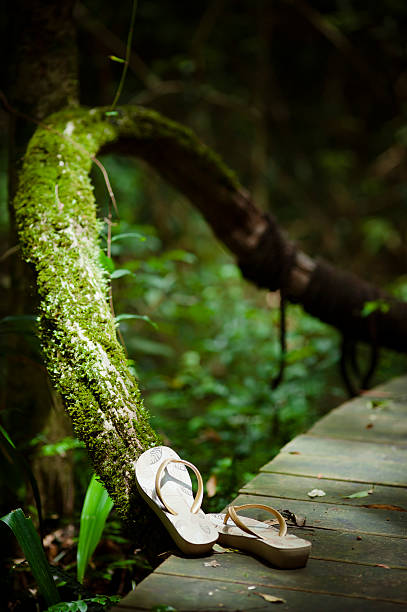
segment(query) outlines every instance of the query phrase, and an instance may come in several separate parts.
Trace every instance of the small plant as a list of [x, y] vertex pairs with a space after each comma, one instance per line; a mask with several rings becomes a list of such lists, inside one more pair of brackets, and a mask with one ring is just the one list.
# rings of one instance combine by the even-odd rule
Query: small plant
[[48, 608], [46, 612], [86, 612], [91, 609], [95, 610], [95, 604], [100, 607], [107, 608], [120, 600], [120, 596], [113, 596], [97, 595], [97, 596], [69, 602], [61, 602]]
[[[27, 518], [20, 507], [4, 516], [0, 520], [10, 528], [15, 535], [37, 583], [39, 591], [44, 599], [49, 612], [82, 612], [109, 607], [121, 598], [114, 596], [97, 595], [74, 601], [69, 601], [62, 602], [55, 583], [52, 570], [47, 559], [40, 539], [30, 518]], [[77, 581], [82, 584], [89, 561], [101, 538], [107, 518], [114, 504], [103, 487], [94, 474], [88, 486], [81, 514], [80, 527], [77, 555]]]
[[79, 583], [83, 583], [85, 572], [90, 559], [100, 540], [108, 516], [113, 506], [113, 503], [105, 489], [94, 474], [89, 484], [82, 509], [80, 523], [80, 528], [77, 555], [77, 579]]
[[39, 537], [30, 518], [26, 518], [21, 508], [18, 508], [0, 519], [12, 530], [30, 566], [32, 572], [37, 583], [39, 590], [48, 606], [59, 605], [60, 599], [57, 589], [52, 576], [49, 564], [46, 557]]

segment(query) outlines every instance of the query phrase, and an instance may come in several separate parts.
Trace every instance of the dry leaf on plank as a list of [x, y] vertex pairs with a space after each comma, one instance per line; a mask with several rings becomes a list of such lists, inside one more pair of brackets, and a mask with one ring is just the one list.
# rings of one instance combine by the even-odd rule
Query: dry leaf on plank
[[326, 495], [326, 494], [323, 490], [319, 489], [313, 489], [307, 493], [308, 496], [312, 498], [317, 497], [321, 497]]
[[272, 603], [287, 603], [285, 602], [287, 601], [282, 598], [267, 594], [258, 592], [259, 593], [255, 593], [265, 600]]

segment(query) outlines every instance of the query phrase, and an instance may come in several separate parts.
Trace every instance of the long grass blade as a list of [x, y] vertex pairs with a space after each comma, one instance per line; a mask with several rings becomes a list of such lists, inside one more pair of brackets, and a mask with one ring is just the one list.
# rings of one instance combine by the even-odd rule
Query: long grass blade
[[51, 571], [39, 537], [30, 518], [26, 518], [21, 508], [19, 508], [0, 518], [13, 532], [30, 566], [33, 575], [37, 583], [38, 587], [48, 606], [56, 604], [61, 600], [52, 577]]
[[77, 554], [77, 578], [78, 582], [83, 583], [85, 572], [90, 559], [101, 538], [106, 520], [113, 506], [113, 503], [102, 484], [97, 480], [95, 475], [93, 475], [87, 490], [81, 514], [80, 525], [80, 529]]

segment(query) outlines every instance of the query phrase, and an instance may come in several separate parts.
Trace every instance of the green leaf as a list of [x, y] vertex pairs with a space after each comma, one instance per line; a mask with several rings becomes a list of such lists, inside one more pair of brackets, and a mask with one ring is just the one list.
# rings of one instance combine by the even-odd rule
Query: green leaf
[[81, 514], [77, 556], [77, 578], [78, 582], [82, 583], [84, 578], [85, 572], [90, 559], [101, 538], [107, 517], [113, 507], [113, 503], [102, 484], [98, 481], [94, 473], [87, 490]]
[[18, 508], [0, 519], [12, 530], [30, 566], [33, 575], [38, 585], [38, 587], [48, 606], [51, 606], [60, 602], [60, 598], [57, 589], [53, 580], [50, 568], [47, 560], [39, 537], [34, 527], [30, 518], [26, 518], [21, 508]]
[[147, 238], [142, 234], [138, 232], [129, 232], [125, 233], [117, 234], [111, 237], [113, 238], [111, 239], [112, 243], [123, 239], [132, 238], [136, 238], [141, 241], [144, 242]]
[[124, 64], [125, 62], [126, 64], [126, 60], [122, 58], [118, 57], [114, 55], [109, 55], [109, 59], [110, 59], [115, 62]]
[[181, 249], [175, 249], [165, 253], [164, 257], [166, 260], [179, 261], [186, 263], [194, 263], [197, 259], [196, 255]]
[[361, 498], [366, 497], [374, 491], [371, 489], [367, 490], [363, 490], [347, 496], [344, 496], [344, 498], [352, 499], [357, 498]]
[[117, 595], [95, 595], [97, 596], [91, 598], [86, 601], [88, 601], [101, 604], [102, 605], [107, 606], [108, 604], [112, 605], [113, 603], [117, 603], [120, 601], [121, 597]]
[[153, 321], [146, 315], [128, 314], [121, 314], [117, 316], [116, 317], [116, 322], [119, 323], [124, 320], [136, 319], [145, 321], [151, 325], [156, 329], [158, 329], [158, 325]]
[[77, 601], [65, 602], [61, 602], [48, 608], [45, 612], [87, 612], [88, 606], [85, 600], [75, 600]]
[[0, 432], [9, 444], [10, 445], [15, 449], [16, 448], [14, 444], [8, 434], [6, 430], [0, 425]]
[[369, 301], [365, 302], [361, 312], [361, 317], [366, 317], [374, 312], [378, 311], [385, 314], [390, 310], [390, 304], [384, 300], [377, 300], [373, 301]]
[[[45, 612], [86, 612], [89, 608], [88, 603], [95, 603], [105, 607], [109, 607], [115, 603], [119, 602], [121, 598], [120, 596], [112, 595], [113, 596], [103, 595], [96, 595], [96, 596], [79, 600], [72, 601], [68, 602], [61, 602], [48, 608]], [[92, 611], [94, 608], [92, 605], [91, 607]]]
[[99, 254], [99, 262], [103, 269], [111, 275], [114, 271], [115, 269], [115, 265], [112, 259], [105, 254], [104, 251], [101, 250]]
[[117, 116], [119, 114], [118, 111], [106, 111], [105, 114], [107, 116]]
[[117, 279], [127, 275], [132, 275], [132, 273], [130, 270], [126, 269], [117, 269], [112, 272], [111, 277], [113, 279]]
[[84, 443], [77, 439], [70, 436], [68, 436], [54, 443], [46, 444], [40, 448], [40, 452], [41, 456], [53, 456], [57, 455], [63, 457], [65, 456], [67, 452], [73, 449], [80, 448], [84, 448]]

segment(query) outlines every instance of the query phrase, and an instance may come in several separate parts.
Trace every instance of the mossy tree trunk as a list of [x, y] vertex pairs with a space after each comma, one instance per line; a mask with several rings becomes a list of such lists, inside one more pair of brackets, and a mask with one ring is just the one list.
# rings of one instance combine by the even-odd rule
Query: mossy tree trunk
[[[134, 462], [141, 452], [157, 443], [157, 438], [149, 423], [136, 382], [128, 371], [125, 354], [116, 337], [115, 323], [108, 303], [109, 279], [99, 263], [99, 229], [89, 171], [98, 151], [121, 151], [142, 157], [185, 194], [203, 214], [215, 233], [237, 257], [247, 275], [260, 285], [275, 289], [282, 287], [289, 298], [314, 308], [314, 314], [340, 328], [352, 327], [355, 338], [369, 339], [369, 325], [361, 315], [364, 300], [384, 297], [379, 290], [356, 278], [315, 262], [297, 250], [283, 235], [273, 219], [259, 211], [233, 174], [211, 150], [206, 147], [187, 129], [151, 111], [137, 107], [121, 107], [113, 117], [103, 109], [71, 108], [49, 117], [32, 138], [26, 153], [14, 206], [23, 255], [34, 266], [40, 299], [41, 339], [48, 369], [56, 387], [63, 396], [76, 433], [85, 443], [96, 470], [111, 496], [121, 517], [131, 524], [136, 523], [139, 508], [134, 479]], [[390, 310], [376, 319], [376, 334], [379, 342], [397, 350], [406, 350], [406, 305], [393, 301]], [[318, 302], [318, 281], [324, 273], [332, 284], [341, 283], [339, 306], [333, 301], [327, 310], [326, 297]]]

